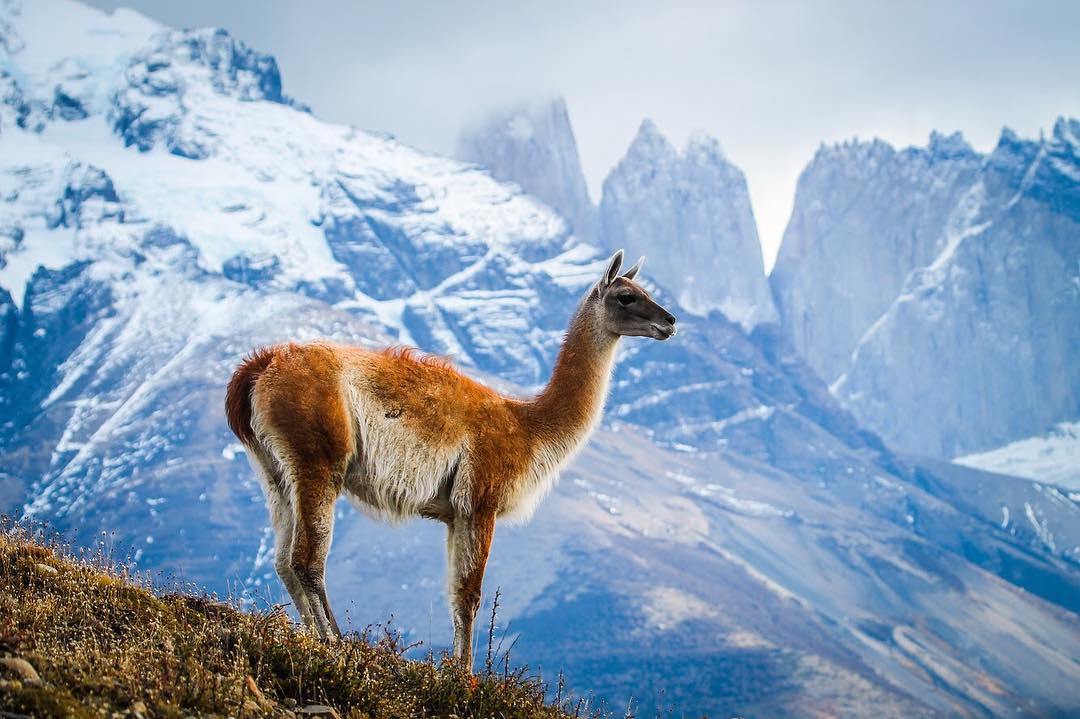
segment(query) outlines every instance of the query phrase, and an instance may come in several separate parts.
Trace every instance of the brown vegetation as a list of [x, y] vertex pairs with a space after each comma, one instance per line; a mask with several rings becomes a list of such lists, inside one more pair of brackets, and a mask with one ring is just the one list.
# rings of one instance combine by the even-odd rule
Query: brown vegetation
[[[196, 716], [267, 717], [316, 716], [365, 717], [565, 717], [580, 714], [581, 703], [559, 702], [561, 708], [547, 703], [542, 683], [489, 658], [486, 671], [473, 676], [450, 657], [420, 661], [407, 660], [398, 636], [385, 631], [354, 634], [330, 645], [293, 626], [280, 608], [252, 614], [209, 598], [179, 593], [160, 594], [100, 556], [75, 556], [64, 546], [36, 541], [25, 530], [6, 526], [0, 534], [0, 657], [24, 660], [0, 663], [0, 717], [180, 717]], [[36, 681], [17, 670], [27, 662], [40, 678]]]

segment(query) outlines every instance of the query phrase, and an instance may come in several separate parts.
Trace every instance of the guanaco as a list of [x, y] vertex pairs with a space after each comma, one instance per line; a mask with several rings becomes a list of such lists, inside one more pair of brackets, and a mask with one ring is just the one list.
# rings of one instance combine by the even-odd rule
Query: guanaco
[[392, 519], [420, 516], [447, 524], [448, 592], [452, 611], [455, 656], [471, 669], [473, 623], [481, 601], [482, 582], [497, 518], [529, 516], [557, 479], [559, 471], [585, 443], [600, 419], [620, 336], [641, 336], [665, 341], [676, 333], [675, 318], [634, 281], [644, 258], [620, 276], [623, 252], [613, 255], [601, 280], [589, 289], [571, 320], [548, 385], [532, 399], [507, 397], [456, 371], [447, 360], [396, 347], [375, 351], [325, 342], [279, 345], [256, 350], [239, 365], [228, 385], [225, 404], [228, 422], [264, 485], [276, 541], [276, 569], [304, 623], [331, 640], [341, 634], [326, 594], [325, 565], [331, 543], [335, 501], [343, 493], [366, 511]]

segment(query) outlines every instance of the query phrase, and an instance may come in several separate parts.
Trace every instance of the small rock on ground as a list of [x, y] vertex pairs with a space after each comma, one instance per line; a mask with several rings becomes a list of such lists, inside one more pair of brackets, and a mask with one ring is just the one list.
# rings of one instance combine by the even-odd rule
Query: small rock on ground
[[33, 686], [39, 686], [42, 682], [40, 677], [36, 670], [30, 663], [23, 659], [15, 657], [5, 657], [0, 659], [0, 666], [9, 673], [17, 674], [24, 683]]

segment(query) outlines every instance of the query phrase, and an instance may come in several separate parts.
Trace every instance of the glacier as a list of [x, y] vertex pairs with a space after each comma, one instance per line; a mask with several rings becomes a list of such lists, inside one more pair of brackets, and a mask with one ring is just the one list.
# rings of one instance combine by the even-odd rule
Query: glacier
[[961, 456], [953, 459], [955, 463], [974, 468], [1056, 485], [1080, 494], [1080, 422], [1064, 422], [1057, 425], [1047, 434], [1018, 440], [985, 452]]

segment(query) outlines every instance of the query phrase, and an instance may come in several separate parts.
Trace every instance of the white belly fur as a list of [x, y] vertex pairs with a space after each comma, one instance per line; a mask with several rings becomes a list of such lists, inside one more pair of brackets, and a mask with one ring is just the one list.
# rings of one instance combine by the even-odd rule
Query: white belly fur
[[394, 521], [417, 516], [422, 507], [435, 499], [445, 478], [457, 467], [457, 474], [452, 501], [463, 508], [467, 490], [466, 446], [463, 440], [459, 445], [433, 446], [426, 443], [398, 417], [387, 417], [387, 409], [354, 383], [346, 382], [346, 392], [357, 433], [359, 460], [345, 480], [345, 490], [361, 510], [387, 520]]

